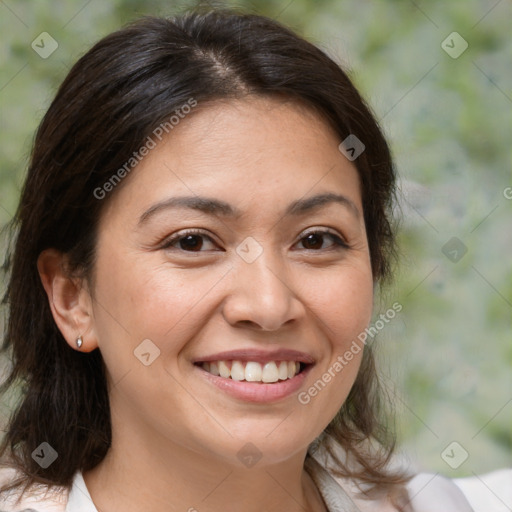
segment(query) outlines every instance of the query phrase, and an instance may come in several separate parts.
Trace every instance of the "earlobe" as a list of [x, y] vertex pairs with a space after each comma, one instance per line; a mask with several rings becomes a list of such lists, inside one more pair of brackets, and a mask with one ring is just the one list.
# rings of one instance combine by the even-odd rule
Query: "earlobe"
[[57, 326], [69, 345], [73, 348], [85, 352], [89, 352], [95, 349], [98, 345], [94, 329], [92, 311], [92, 300], [83, 280], [70, 276], [66, 269], [66, 255], [54, 249], [46, 249], [38, 257], [37, 266], [41, 281], [47, 295], [52, 314]]

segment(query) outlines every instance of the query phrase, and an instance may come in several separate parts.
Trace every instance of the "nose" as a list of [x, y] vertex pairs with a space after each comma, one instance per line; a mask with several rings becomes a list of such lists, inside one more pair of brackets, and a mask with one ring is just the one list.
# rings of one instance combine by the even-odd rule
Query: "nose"
[[248, 263], [240, 259], [231, 272], [231, 287], [223, 306], [223, 315], [227, 322], [234, 326], [247, 326], [257, 330], [274, 331], [303, 317], [305, 310], [304, 305], [297, 295], [296, 284], [291, 278], [291, 274], [277, 258], [267, 257], [265, 252], [254, 262]]

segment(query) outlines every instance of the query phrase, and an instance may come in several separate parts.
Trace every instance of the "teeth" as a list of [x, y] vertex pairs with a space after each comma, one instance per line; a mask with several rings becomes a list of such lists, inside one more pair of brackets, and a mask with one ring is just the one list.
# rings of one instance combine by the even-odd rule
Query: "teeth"
[[220, 374], [218, 364], [217, 362], [210, 362], [210, 365], [209, 372], [213, 374], [214, 375], [219, 376]]
[[278, 370], [275, 362], [269, 362], [264, 365], [262, 374], [262, 378], [261, 380], [266, 383], [277, 382], [278, 380]]
[[279, 380], [286, 380], [288, 377], [288, 364], [286, 361], [282, 361], [281, 363], [280, 361], [278, 372]]
[[234, 380], [240, 381], [245, 379], [245, 370], [243, 364], [239, 361], [233, 361], [231, 369], [231, 378]]
[[226, 363], [225, 361], [219, 361], [218, 364], [219, 372], [221, 377], [225, 378], [229, 378], [231, 375], [230, 369]]
[[246, 364], [245, 371], [245, 380], [248, 381], [261, 381], [262, 379], [262, 368], [260, 364], [255, 362], [249, 362]]
[[232, 380], [241, 381], [271, 383], [287, 380], [292, 378], [300, 372], [300, 363], [295, 361], [279, 361], [281, 362], [272, 361], [262, 364], [253, 361], [243, 362], [236, 360], [234, 361], [219, 361], [205, 362], [201, 364], [202, 368], [211, 374], [225, 378], [231, 378]]

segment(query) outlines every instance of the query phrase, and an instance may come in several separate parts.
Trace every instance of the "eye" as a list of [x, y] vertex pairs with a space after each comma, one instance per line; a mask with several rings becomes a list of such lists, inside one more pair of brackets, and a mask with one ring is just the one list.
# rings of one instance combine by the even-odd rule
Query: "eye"
[[[302, 243], [306, 250], [323, 250], [331, 248], [343, 248], [348, 249], [349, 245], [340, 237], [334, 233], [324, 230], [314, 230], [316, 231], [311, 231], [303, 235], [299, 243]], [[329, 238], [332, 242], [331, 245], [326, 248], [324, 245], [325, 238]]]
[[[210, 244], [214, 247], [214, 243], [210, 236], [199, 230], [188, 230], [176, 234], [164, 241], [160, 248], [165, 249], [169, 249], [173, 248], [179, 250], [187, 252], [202, 252], [213, 249], [205, 247], [204, 240], [208, 240]], [[326, 230], [316, 230], [305, 233], [298, 243], [302, 243], [304, 249], [316, 251], [340, 248], [348, 249], [349, 245], [340, 237], [334, 233]], [[326, 239], [330, 239], [331, 243], [326, 248], [324, 244]]]
[[186, 230], [188, 231], [181, 232], [165, 240], [161, 247], [163, 249], [170, 249], [177, 245], [176, 249], [188, 252], [204, 252], [200, 250], [205, 246], [203, 239], [207, 239], [213, 244], [212, 239], [202, 231], [194, 230]]

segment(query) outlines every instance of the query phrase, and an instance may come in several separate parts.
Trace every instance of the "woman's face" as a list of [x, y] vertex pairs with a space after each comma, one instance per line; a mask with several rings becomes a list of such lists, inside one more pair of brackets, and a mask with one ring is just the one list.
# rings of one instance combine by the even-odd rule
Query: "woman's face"
[[[355, 379], [363, 352], [349, 348], [371, 320], [373, 284], [357, 170], [338, 150], [340, 140], [320, 118], [291, 101], [251, 97], [242, 101], [218, 102], [202, 108], [201, 104], [146, 156], [108, 201], [100, 222], [93, 294], [92, 328], [83, 336], [96, 339], [107, 368], [115, 439], [117, 428], [149, 445], [165, 441], [188, 451], [236, 464], [247, 464], [244, 454], [262, 456], [260, 464], [280, 462], [303, 450], [322, 432], [344, 402]], [[295, 364], [300, 362], [300, 373], [295, 376]]]

